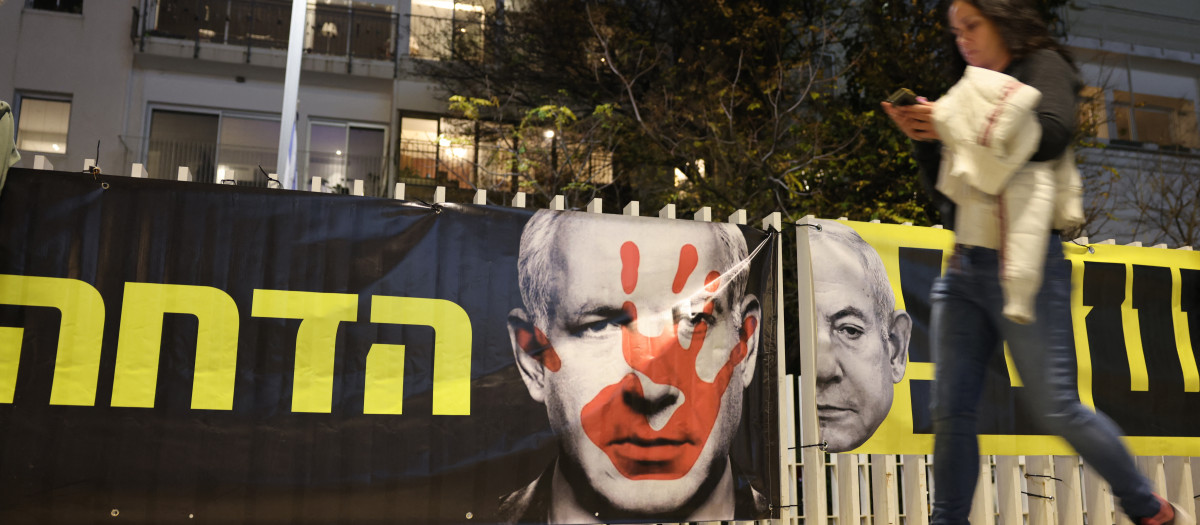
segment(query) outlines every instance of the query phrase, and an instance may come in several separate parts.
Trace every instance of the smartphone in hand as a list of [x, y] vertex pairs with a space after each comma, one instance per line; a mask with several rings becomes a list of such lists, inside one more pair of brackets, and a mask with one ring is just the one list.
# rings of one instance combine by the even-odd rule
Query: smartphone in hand
[[906, 88], [900, 88], [891, 94], [886, 101], [894, 106], [904, 106], [916, 104], [917, 102], [916, 96], [914, 92]]

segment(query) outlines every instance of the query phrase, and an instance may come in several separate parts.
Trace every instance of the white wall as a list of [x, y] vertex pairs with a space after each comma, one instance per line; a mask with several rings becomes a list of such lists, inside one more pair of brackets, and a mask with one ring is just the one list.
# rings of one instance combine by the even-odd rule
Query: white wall
[[[127, 162], [118, 136], [126, 113], [126, 89], [132, 62], [132, 43], [129, 37], [132, 22], [131, 9], [136, 0], [85, 3], [82, 15], [60, 13], [25, 8], [22, 0], [9, 0], [0, 6], [0, 49], [7, 50], [0, 53], [0, 98], [12, 101], [18, 92], [48, 93], [70, 95], [73, 100], [66, 155], [51, 155], [52, 162], [60, 169], [81, 170], [84, 159], [95, 157], [97, 141], [101, 144], [100, 159], [102, 168], [110, 174]], [[31, 167], [34, 155], [25, 155], [21, 165]]]

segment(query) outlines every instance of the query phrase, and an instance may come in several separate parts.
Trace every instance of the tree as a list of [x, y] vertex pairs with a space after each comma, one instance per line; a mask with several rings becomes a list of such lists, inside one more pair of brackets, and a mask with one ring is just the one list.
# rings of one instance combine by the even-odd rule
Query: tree
[[[528, 146], [537, 142], [527, 128], [542, 124], [531, 110], [573, 116], [556, 122], [554, 131], [563, 144], [595, 144], [613, 154], [613, 182], [594, 186], [594, 191], [621, 200], [638, 199], [653, 207], [672, 201], [686, 208], [712, 204], [719, 214], [741, 208], [762, 212], [794, 208], [808, 191], [806, 173], [824, 159], [847, 153], [855, 142], [853, 133], [832, 134], [811, 102], [832, 95], [840, 71], [837, 44], [847, 25], [847, 10], [803, 8], [821, 2], [597, 1], [582, 4], [532, 0], [519, 11], [499, 9], [479, 41], [484, 49], [453, 46], [458, 59], [422, 63], [420, 71], [441, 83], [446, 92], [496, 102], [474, 118], [512, 123], [516, 131], [504, 142], [516, 154], [533, 155]], [[561, 193], [570, 183], [550, 170], [521, 172], [525, 186]], [[536, 164], [545, 168], [546, 159], [538, 158]], [[578, 192], [580, 200], [594, 195]]]

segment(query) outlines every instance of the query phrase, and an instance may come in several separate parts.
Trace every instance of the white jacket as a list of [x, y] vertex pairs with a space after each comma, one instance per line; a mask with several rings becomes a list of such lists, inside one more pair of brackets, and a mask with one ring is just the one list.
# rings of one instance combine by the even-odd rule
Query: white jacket
[[965, 74], [934, 107], [933, 118], [943, 144], [942, 159], [937, 188], [957, 204], [955, 231], [957, 243], [999, 249], [1001, 260], [1001, 285], [1005, 296], [1004, 315], [1015, 322], [1028, 323], [1035, 319], [1035, 297], [1040, 287], [1048, 237], [1052, 228], [1067, 229], [1082, 223], [1082, 185], [1074, 160], [1073, 150], [1069, 148], [1058, 158], [1048, 162], [1030, 162], [1042, 136], [1036, 112], [1042, 93], [1004, 73], [968, 66]]

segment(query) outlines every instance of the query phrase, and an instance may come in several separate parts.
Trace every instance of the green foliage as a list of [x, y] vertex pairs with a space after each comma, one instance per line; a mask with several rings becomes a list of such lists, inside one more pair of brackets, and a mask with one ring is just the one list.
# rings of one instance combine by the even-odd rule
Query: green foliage
[[[883, 2], [855, 2], [848, 0], [650, 0], [593, 0], [582, 3], [528, 0], [519, 11], [507, 9], [490, 15], [482, 38], [454, 45], [460, 59], [422, 62], [419, 71], [439, 81], [450, 97], [450, 110], [472, 120], [505, 123], [511, 131], [502, 133], [515, 158], [521, 188], [536, 188], [540, 199], [567, 192], [570, 207], [600, 195], [617, 203], [639, 199], [647, 210], [672, 202], [685, 210], [711, 205], [719, 217], [741, 207], [760, 217], [776, 210], [793, 220], [807, 214], [929, 224], [938, 220], [918, 182], [910, 144], [879, 109], [879, 101], [902, 85], [934, 100], [954, 82], [963, 67], [944, 22], [948, 0], [894, 0]], [[611, 158], [611, 180], [596, 176], [593, 159]], [[1067, 0], [1041, 0], [1042, 9], [1049, 14]]]

